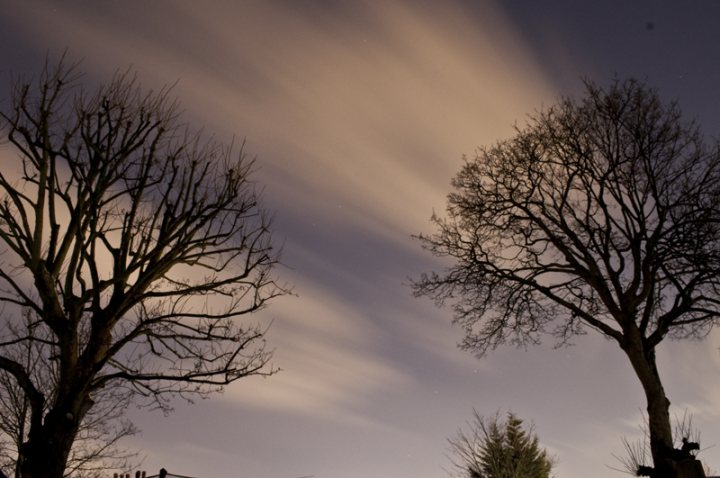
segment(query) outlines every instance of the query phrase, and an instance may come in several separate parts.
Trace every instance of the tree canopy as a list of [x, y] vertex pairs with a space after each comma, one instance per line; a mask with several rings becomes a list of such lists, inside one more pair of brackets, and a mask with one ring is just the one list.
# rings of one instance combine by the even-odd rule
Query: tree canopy
[[615, 81], [606, 89], [588, 81], [584, 99], [565, 98], [530, 117], [512, 138], [479, 149], [475, 156], [467, 159], [453, 182], [445, 217], [433, 216], [437, 233], [419, 237], [429, 252], [450, 259], [447, 270], [423, 275], [414, 284], [416, 294], [432, 297], [440, 304], [451, 302], [455, 322], [466, 331], [461, 346], [481, 355], [505, 343], [523, 346], [538, 342], [544, 333], [552, 334], [562, 343], [590, 328], [615, 341], [628, 358], [647, 397], [651, 446], [658, 476], [674, 476], [669, 406], [655, 362], [655, 349], [665, 338], [703, 337], [717, 322], [720, 315], [720, 160], [717, 143], [705, 141], [696, 122], [684, 120], [676, 103], [664, 103], [655, 90], [636, 80]]
[[[276, 283], [272, 270], [279, 258], [271, 242], [268, 216], [261, 207], [259, 193], [251, 177], [254, 163], [241, 152], [204, 137], [184, 124], [168, 89], [144, 91], [130, 73], [119, 74], [92, 93], [83, 88], [77, 68], [61, 65], [46, 68], [37, 81], [18, 81], [9, 106], [0, 113], [0, 130], [4, 136], [3, 169], [0, 173], [0, 298], [5, 326], [0, 334], [0, 370], [9, 378], [27, 408], [17, 464], [23, 478], [62, 478], [74, 442], [97, 401], [107, 398], [108, 389], [118, 397], [127, 392], [144, 403], [167, 409], [172, 396], [189, 398], [214, 391], [245, 376], [272, 373], [264, 340], [265, 326], [238, 320], [260, 309], [288, 289]], [[19, 359], [29, 349], [35, 357], [29, 362]]]

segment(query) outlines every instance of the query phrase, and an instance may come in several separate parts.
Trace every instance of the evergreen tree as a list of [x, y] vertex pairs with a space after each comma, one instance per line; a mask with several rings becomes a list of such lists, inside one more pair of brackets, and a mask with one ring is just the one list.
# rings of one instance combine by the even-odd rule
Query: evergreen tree
[[554, 462], [545, 450], [540, 447], [539, 440], [532, 427], [524, 428], [522, 419], [509, 412], [505, 421], [501, 420], [498, 413], [491, 419], [484, 418], [475, 411], [467, 431], [459, 429], [456, 436], [448, 440], [453, 455], [451, 459], [453, 466], [452, 475], [458, 478], [549, 478]]

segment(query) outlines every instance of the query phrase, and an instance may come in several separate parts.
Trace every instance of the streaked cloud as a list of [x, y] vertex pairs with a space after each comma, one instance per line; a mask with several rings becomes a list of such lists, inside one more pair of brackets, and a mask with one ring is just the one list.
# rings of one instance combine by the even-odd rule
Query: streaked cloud
[[[247, 152], [258, 157], [258, 179], [266, 188], [266, 200], [277, 211], [276, 230], [285, 243], [283, 278], [295, 283], [299, 297], [280, 300], [256, 318], [273, 323], [268, 338], [283, 372], [267, 380], [241, 381], [216, 402], [224, 417], [194, 417], [193, 438], [204, 444], [193, 450], [179, 423], [193, 412], [148, 427], [148, 449], [162, 449], [163, 459], [179, 454], [170, 444], [182, 444], [180, 459], [190, 467], [194, 457], [217, 459], [213, 476], [233, 476], [235, 463], [251, 464], [246, 476], [285, 476], [276, 471], [310, 470], [319, 478], [341, 468], [344, 476], [438, 476], [445, 438], [477, 407], [484, 414], [503, 406], [535, 420], [542, 438], [561, 456], [560, 476], [577, 476], [572, 470], [593, 470], [603, 477], [612, 458], [605, 452], [631, 424], [642, 401], [641, 391], [619, 351], [594, 336], [567, 350], [500, 351], [480, 363], [454, 347], [459, 333], [448, 326], [448, 311], [436, 311], [428, 302], [411, 299], [406, 278], [436, 264], [408, 236], [431, 228], [427, 221], [433, 209], [442, 210], [450, 179], [461, 165], [461, 155], [511, 134], [513, 123], [558, 95], [522, 36], [493, 2], [337, 1], [218, 1], [160, 0], [152, 2], [66, 2], [58, 8], [39, 1], [17, 2], [6, 13], [34, 46], [40, 62], [48, 46], [54, 54], [68, 46], [70, 58], [82, 57], [90, 81], [103, 81], [115, 71], [131, 65], [147, 87], [173, 83], [191, 124], [202, 125], [223, 140], [247, 138]], [[692, 364], [698, 350], [683, 356], [662, 352], [663, 370], [682, 379], [667, 382], [671, 398], [706, 417], [715, 417], [717, 388], [711, 378], [720, 365], [711, 341], [702, 353], [708, 362], [675, 369], [673, 361]], [[552, 43], [569, 72], [574, 58], [563, 56], [562, 37]], [[227, 423], [242, 419], [255, 425], [251, 432]], [[338, 443], [335, 457], [320, 448]], [[173, 430], [154, 436], [155, 428]], [[152, 455], [147, 466], [160, 465]], [[285, 420], [298, 428], [283, 428]]]

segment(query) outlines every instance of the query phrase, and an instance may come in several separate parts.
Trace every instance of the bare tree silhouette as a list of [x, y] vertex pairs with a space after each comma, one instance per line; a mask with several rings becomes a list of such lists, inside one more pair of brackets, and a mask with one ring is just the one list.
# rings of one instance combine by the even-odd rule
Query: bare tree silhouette
[[[131, 74], [117, 74], [113, 80], [90, 95], [81, 87], [76, 67], [63, 64], [47, 68], [36, 82], [18, 81], [9, 107], [0, 114], [0, 126], [6, 142], [0, 185], [3, 195], [0, 205], [0, 298], [5, 326], [0, 336], [0, 369], [12, 382], [28, 409], [18, 459], [19, 475], [24, 478], [62, 478], [75, 443], [82, 435], [83, 423], [93, 419], [92, 410], [110, 394], [129, 394], [140, 403], [169, 410], [171, 396], [188, 398], [209, 393], [245, 376], [273, 373], [264, 339], [265, 327], [239, 321], [289, 290], [276, 283], [271, 271], [279, 256], [271, 244], [268, 218], [260, 206], [258, 192], [250, 178], [254, 162], [184, 126], [168, 90], [143, 92]], [[17, 346], [38, 354], [29, 362], [18, 359]]]
[[607, 90], [587, 82], [587, 96], [579, 102], [568, 98], [530, 118], [527, 127], [517, 129], [513, 138], [479, 150], [476, 156], [468, 160], [453, 182], [455, 190], [448, 198], [447, 218], [433, 217], [438, 233], [419, 238], [429, 251], [453, 261], [447, 270], [422, 276], [415, 284], [415, 293], [453, 304], [454, 321], [466, 330], [462, 346], [481, 355], [505, 342], [521, 346], [537, 342], [544, 331], [554, 334], [562, 343], [589, 328], [614, 341], [627, 357], [645, 393], [655, 477], [674, 477], [677, 461], [673, 446], [668, 400], [656, 364], [656, 348], [666, 338], [702, 337], [720, 318], [720, 157], [717, 144], [706, 145], [696, 124], [684, 121], [676, 104], [663, 104], [655, 91], [635, 80], [614, 82]]

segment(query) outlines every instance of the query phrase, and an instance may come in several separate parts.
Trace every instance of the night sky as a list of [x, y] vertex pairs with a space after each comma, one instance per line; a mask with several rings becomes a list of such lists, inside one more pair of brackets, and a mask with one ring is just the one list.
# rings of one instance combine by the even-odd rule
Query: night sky
[[[172, 415], [133, 409], [131, 416], [144, 433], [128, 440], [126, 447], [142, 449], [144, 469], [153, 474], [162, 466], [174, 473], [201, 478], [429, 478], [447, 476], [447, 439], [477, 411], [488, 416], [507, 409], [534, 423], [542, 444], [558, 459], [557, 478], [622, 476], [612, 455], [623, 454], [621, 437], [636, 438], [645, 405], [641, 387], [618, 348], [591, 331], [566, 348], [555, 348], [552, 338], [527, 351], [504, 347], [479, 360], [455, 347], [462, 333], [451, 326], [451, 312], [412, 296], [408, 283], [422, 272], [444, 267], [442, 262], [428, 255], [411, 235], [431, 231], [430, 215], [443, 212], [451, 178], [460, 169], [463, 155], [506, 137], [534, 111], [564, 95], [582, 94], [582, 77], [604, 84], [630, 75], [647, 81], [666, 99], [677, 99], [688, 118], [697, 118], [709, 138], [720, 134], [720, 1], [435, 1], [268, 1], [114, 0], [49, 2], [0, 0], [0, 82], [4, 106], [12, 75], [36, 75], [46, 57], [57, 59], [66, 48], [70, 60], [79, 60], [88, 86], [106, 81], [117, 69], [133, 68], [146, 89], [172, 84], [189, 123], [225, 142], [246, 140], [246, 151], [257, 158], [256, 180], [263, 185], [265, 205], [275, 212], [274, 235], [284, 252], [279, 277], [294, 286], [297, 297], [284, 297], [249, 319], [270, 325], [267, 340], [276, 351], [272, 363], [283, 370], [273, 377], [241, 379], [220, 395], [189, 405], [179, 401]], [[701, 432], [702, 460], [720, 472], [720, 333], [700, 341], [661, 345], [659, 352], [660, 371], [676, 414], [688, 411]], [[0, 144], [2, 166], [17, 163], [14, 153]]]

